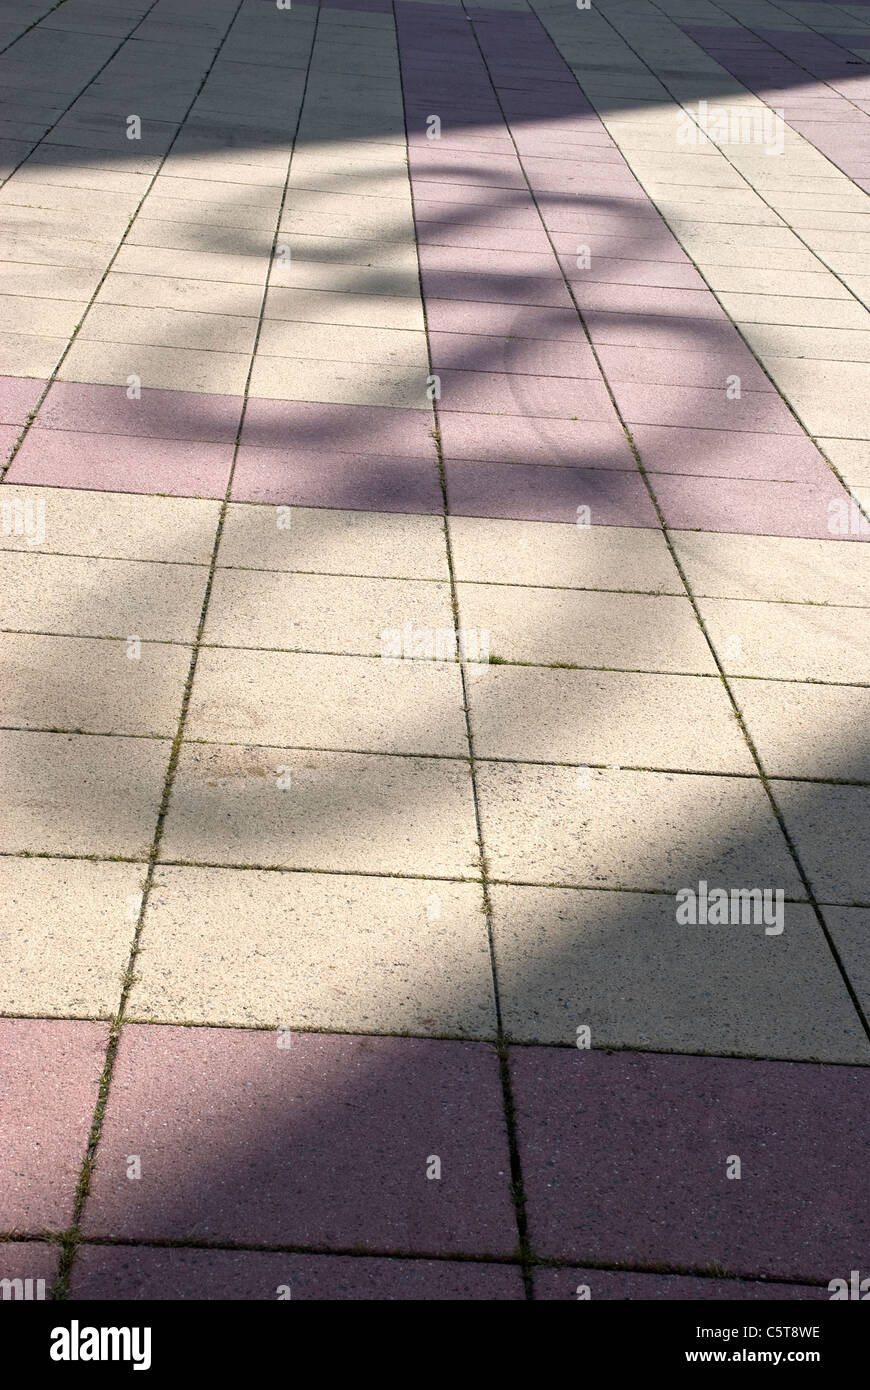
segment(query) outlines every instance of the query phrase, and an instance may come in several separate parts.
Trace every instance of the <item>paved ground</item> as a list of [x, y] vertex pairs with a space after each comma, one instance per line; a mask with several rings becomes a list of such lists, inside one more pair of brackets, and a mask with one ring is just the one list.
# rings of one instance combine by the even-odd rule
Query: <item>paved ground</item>
[[[143, 0], [20, 0], [2, 7], [2, 438], [10, 461], [0, 489], [2, 696], [0, 1039], [4, 1056], [0, 1277], [44, 1278], [75, 1297], [565, 1298], [828, 1298], [828, 1280], [870, 1270], [866, 1190], [870, 895], [870, 522], [870, 6], [802, 0], [551, 0], [294, 2]], [[699, 887], [780, 891], [763, 920], [688, 922], [674, 895]]]

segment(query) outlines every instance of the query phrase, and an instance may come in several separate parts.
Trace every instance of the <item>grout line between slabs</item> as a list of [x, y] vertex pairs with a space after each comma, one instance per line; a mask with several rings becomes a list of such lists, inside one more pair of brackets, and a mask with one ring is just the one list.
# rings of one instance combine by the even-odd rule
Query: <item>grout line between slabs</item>
[[[510, 1191], [519, 1244], [518, 1250], [526, 1300], [533, 1299], [531, 1256], [515, 1106], [501, 1002], [492, 907], [488, 885], [488, 869], [480, 805], [473, 731], [471, 721], [465, 658], [460, 651], [459, 663], [471, 787], [479, 858], [481, 891], [485, 917], [496, 1027], [496, 1049], [498, 1057], [503, 1112], [510, 1164]], [[443, 513], [443, 532], [450, 582], [454, 627], [461, 631], [461, 615], [448, 517], [449, 507], [437, 398], [431, 400]], [[418, 248], [417, 209], [414, 182], [410, 168], [410, 147], [407, 112], [407, 93], [401, 36], [396, 0], [392, 0], [392, 16], [397, 39], [397, 50], [401, 87], [406, 157], [409, 161], [408, 181], [415, 232], [415, 241]], [[418, 283], [426, 336], [429, 375], [431, 380], [433, 369], [427, 301], [418, 251]]]
[[[248, 1244], [233, 1241], [209, 1242], [195, 1238], [181, 1239], [93, 1236], [82, 1243], [101, 1248], [132, 1248], [150, 1250], [183, 1249], [213, 1252], [266, 1253], [332, 1256], [338, 1258], [381, 1258], [426, 1261], [471, 1263], [522, 1268], [514, 1256], [501, 1254], [434, 1251], [412, 1251], [397, 1247], [374, 1247], [369, 1248], [290, 1244]], [[572, 1259], [532, 1256], [530, 1263], [537, 1269], [593, 1269], [597, 1271], [705, 1278], [755, 1284], [783, 1284], [794, 1287], [828, 1289], [827, 1282], [785, 1275], [776, 1276], [727, 1271], [723, 1269], [670, 1263], [608, 1262], [597, 1259]], [[58, 1243], [54, 1232], [37, 1233], [0, 1233], [0, 1244], [31, 1244]]]

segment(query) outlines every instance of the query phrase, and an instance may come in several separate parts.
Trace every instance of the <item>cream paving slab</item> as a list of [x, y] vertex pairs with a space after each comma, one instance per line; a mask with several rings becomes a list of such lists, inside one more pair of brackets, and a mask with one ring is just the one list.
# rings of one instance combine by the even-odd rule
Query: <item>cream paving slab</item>
[[189, 739], [332, 748], [380, 752], [468, 756], [460, 672], [457, 663], [403, 660], [393, 663], [377, 659], [308, 654], [206, 649], [199, 656], [185, 728]]
[[[836, 361], [803, 361], [790, 358], [767, 357], [765, 364], [810, 434], [870, 439], [870, 362]], [[866, 324], [870, 328], [870, 315]]]
[[789, 295], [813, 298], [850, 300], [849, 291], [817, 262], [815, 271], [804, 271], [789, 269], [787, 275], [777, 269], [748, 268], [744, 266], [711, 266], [702, 263], [702, 272], [709, 285], [718, 293], [722, 292], [779, 296], [786, 288]]
[[409, 199], [403, 196], [376, 197], [350, 191], [324, 192], [290, 186], [280, 222], [281, 233], [297, 231], [311, 235], [315, 225], [312, 219], [325, 217], [333, 235], [340, 228], [342, 236], [405, 241], [414, 235], [414, 219]]
[[253, 350], [257, 327], [257, 318], [222, 314], [218, 312], [197, 313], [189, 311], [113, 305], [94, 304], [88, 313], [79, 333], [79, 339], [129, 345], [149, 345], [178, 349], [197, 349], [228, 354], [250, 354]]
[[[43, 148], [47, 150], [59, 147], [73, 151], [76, 159], [98, 156], [98, 152], [105, 151], [119, 158], [125, 136], [123, 116], [118, 112], [107, 114], [76, 110], [77, 102], [70, 108], [44, 137]], [[178, 127], [176, 121], [159, 119], [145, 113], [146, 117], [137, 141], [131, 148], [136, 151], [133, 156], [139, 168], [157, 167], [178, 134]], [[166, 84], [162, 95], [169, 96], [175, 84]]]
[[[326, 90], [332, 90], [332, 75], [336, 70], [348, 74], [351, 82], [358, 80], [365, 85], [376, 86], [370, 79], [398, 71], [398, 50], [395, 34], [389, 32], [386, 25], [379, 33], [356, 25], [346, 25], [340, 27], [319, 29], [313, 49], [311, 62], [312, 84]], [[337, 70], [333, 64], [337, 62], [341, 65]], [[342, 81], [341, 88], [346, 90], [346, 84]]]
[[746, 172], [746, 176], [758, 192], [778, 210], [782, 211], [783, 199], [788, 193], [807, 194], [821, 194], [825, 196], [825, 205], [835, 205], [841, 201], [840, 189], [843, 178], [803, 176], [790, 171], [787, 163], [779, 170], [776, 165], [769, 165], [767, 170], [760, 166]]
[[293, 158], [290, 181], [294, 187], [304, 187], [308, 174], [347, 176], [351, 189], [356, 180], [363, 179], [408, 178], [408, 162], [403, 152], [380, 145], [368, 146], [364, 141], [349, 143], [334, 142], [324, 149], [306, 143], [304, 127]]
[[[312, 53], [308, 89], [311, 105], [324, 102], [330, 95], [334, 95], [337, 107], [345, 104], [350, 96], [357, 95], [387, 112], [392, 112], [402, 101], [397, 48], [395, 33], [388, 38], [385, 33], [374, 36], [372, 31], [353, 25], [334, 31], [319, 29]], [[374, 134], [367, 123], [361, 123], [357, 138], [369, 142]], [[307, 99], [303, 123], [309, 116]]]
[[[376, 132], [393, 135], [403, 128], [401, 103], [390, 91], [383, 96], [378, 88], [384, 76], [353, 79], [349, 73], [342, 78], [342, 92], [336, 91], [334, 82], [319, 92], [312, 85], [307, 93], [300, 134], [300, 140], [306, 144], [316, 142], [343, 142], [365, 133], [367, 145]], [[380, 190], [384, 196], [395, 196], [401, 185], [398, 180], [384, 180]], [[360, 190], [371, 195], [378, 193], [378, 187], [372, 184]], [[385, 141], [386, 146], [396, 146], [396, 141]]]
[[5, 295], [30, 296], [41, 298], [56, 298], [77, 301], [89, 301], [99, 283], [102, 270], [93, 270], [68, 264], [65, 259], [64, 264], [32, 264], [0, 261], [0, 293]]
[[866, 258], [864, 258], [860, 271], [854, 266], [846, 266], [838, 269], [844, 283], [851, 292], [867, 306], [870, 301], [870, 275], [863, 273], [866, 269]]
[[90, 341], [81, 335], [72, 345], [57, 374], [59, 380], [92, 384], [128, 386], [130, 377], [138, 377], [140, 386], [155, 389], [191, 391], [219, 395], [243, 395], [250, 362], [249, 354], [218, 351], [194, 351], [185, 347], [153, 346], [131, 342]]
[[[244, 111], [259, 110], [265, 119], [277, 119], [283, 111], [282, 100], [285, 89], [290, 100], [295, 104], [301, 92], [310, 51], [310, 35], [302, 33], [298, 43], [276, 46], [260, 35], [243, 39], [235, 26], [218, 54], [210, 76], [196, 102], [201, 106], [208, 101], [216, 112], [223, 114], [232, 113], [241, 105]], [[287, 86], [282, 87], [281, 78]]]
[[848, 524], [860, 527], [861, 535], [870, 534], [870, 523], [867, 519], [867, 514], [870, 509], [870, 488], [850, 483], [850, 491], [853, 497], [863, 510], [864, 516], [858, 520], [853, 514]]
[[386, 147], [404, 147], [406, 138], [404, 117], [400, 111], [384, 107], [375, 94], [360, 92], [354, 97], [349, 95], [342, 98], [333, 93], [331, 104], [327, 93], [326, 98], [310, 93], [306, 98], [302, 138], [308, 142], [328, 142], [354, 138], [362, 127], [366, 132], [366, 143], [380, 142]]
[[589, 775], [578, 777], [576, 768], [480, 761], [477, 765], [477, 783], [485, 853], [491, 878], [524, 883], [676, 892], [683, 887], [696, 889], [701, 880], [730, 887], [781, 887], [788, 897], [801, 898], [805, 893], [760, 780], [661, 772], [592, 769]]
[[68, 336], [48, 336], [13, 333], [0, 330], [0, 375], [15, 376], [26, 376], [46, 378], [51, 376], [68, 345]]
[[833, 194], [790, 192], [768, 195], [768, 201], [784, 218], [798, 228], [803, 224], [803, 214], [821, 212], [826, 216], [841, 213], [865, 217], [870, 209], [870, 203], [865, 193], [844, 181], [840, 188], [846, 190]]
[[726, 674], [795, 680], [870, 683], [870, 610], [865, 608], [700, 598], [697, 604]]
[[672, 896], [493, 885], [490, 891], [493, 908], [496, 960], [502, 1015], [508, 1037], [523, 1042], [573, 1045], [580, 1024], [590, 1027], [592, 1047], [652, 1048], [658, 1051], [858, 1063], [870, 1062], [870, 1044], [814, 913], [805, 904], [783, 904], [782, 933], [767, 935], [764, 924], [684, 925], [677, 922]]
[[478, 876], [479, 864], [472, 784], [468, 762], [441, 758], [421, 758], [186, 743], [182, 746], [160, 847], [160, 859], [216, 864], [411, 875]]
[[97, 163], [70, 163], [65, 160], [61, 164], [50, 162], [57, 157], [45, 148], [38, 149], [15, 172], [12, 186], [19, 195], [32, 183], [42, 186], [52, 185], [93, 189], [100, 192], [137, 195], [136, 203], [148, 192], [151, 179], [147, 174], [104, 167]]
[[217, 558], [218, 566], [269, 570], [441, 580], [449, 579], [443, 519], [437, 517], [299, 507], [256, 506], [230, 502], [227, 510]]
[[407, 624], [417, 631], [454, 630], [449, 584], [432, 581], [417, 581], [250, 570], [222, 569], [214, 574], [203, 637], [205, 643], [236, 647], [277, 648], [379, 656], [386, 651], [385, 632], [404, 629]]
[[[718, 190], [710, 190], [717, 194], [715, 202], [705, 203], [703, 213], [704, 220], [711, 225], [733, 225], [751, 229], [772, 227], [777, 228], [783, 224], [777, 213], [770, 208], [759, 198], [745, 198], [718, 196]], [[701, 190], [689, 189], [682, 198], [673, 197], [673, 189], [669, 188], [667, 193], [660, 193], [652, 200], [668, 224], [698, 216], [696, 194]]]
[[[0, 508], [11, 508], [11, 524], [0, 527], [0, 549], [81, 555], [94, 557], [209, 564], [220, 514], [220, 503], [216, 501], [48, 487], [5, 484], [0, 489]], [[15, 533], [15, 507], [21, 510], [22, 524]]]
[[170, 740], [92, 736], [49, 732], [0, 731], [0, 763], [5, 791], [0, 808], [0, 853], [22, 853], [146, 859], [155, 829], [171, 747]]
[[407, 269], [391, 266], [370, 267], [353, 265], [337, 265], [314, 260], [308, 261], [295, 258], [291, 255], [288, 261], [274, 260], [270, 283], [275, 287], [383, 296], [412, 297], [419, 294], [419, 273], [416, 268]]
[[819, 251], [817, 246], [817, 253], [829, 269], [839, 275], [850, 277], [848, 284], [852, 285], [851, 277], [864, 278], [867, 264], [866, 254], [846, 251], [827, 250], [823, 252]]
[[774, 794], [814, 894], [820, 903], [870, 905], [870, 858], [868, 854], [868, 828], [870, 824], [870, 788], [814, 782], [785, 781], [774, 783]]
[[472, 884], [353, 876], [160, 866], [149, 899], [127, 1017], [146, 1021], [328, 1030], [332, 1031], [495, 1037], [496, 1023], [485, 916], [479, 887]]
[[748, 144], [728, 144], [728, 159], [755, 188], [770, 182], [778, 187], [782, 185], [803, 191], [813, 191], [802, 184], [813, 182], [818, 184], [818, 191], [836, 192], [844, 180], [844, 175], [823, 155], [804, 139], [795, 138], [791, 127], [783, 130], [784, 143], [791, 146], [772, 156]]
[[798, 603], [870, 606], [870, 547], [841, 541], [672, 530], [668, 532], [693, 594], [725, 598], [793, 601]]
[[79, 214], [89, 217], [115, 219], [120, 212], [132, 217], [140, 200], [137, 192], [124, 193], [117, 190], [102, 192], [98, 190], [51, 184], [43, 185], [30, 181], [20, 188], [14, 178], [0, 190], [0, 211], [6, 206], [17, 204], [35, 209], [39, 208], [61, 213]]
[[578, 588], [625, 590], [683, 595], [685, 590], [662, 533], [648, 529], [601, 526], [583, 527], [556, 523], [482, 519], [450, 516], [448, 522], [455, 573], [458, 580], [537, 586], [550, 585]]
[[[128, 169], [132, 172], [152, 176], [158, 172], [165, 145], [153, 152], [146, 151], [140, 154], [131, 144], [122, 149], [119, 139], [95, 141], [61, 138], [57, 128], [48, 134], [39, 146], [39, 153], [46, 159], [83, 161], [89, 159], [104, 164], [107, 168]], [[152, 94], [157, 102], [164, 103], [172, 100], [172, 94], [165, 89]], [[130, 106], [134, 92], [128, 91], [122, 99], [124, 107]], [[69, 203], [69, 211], [82, 211], [83, 204]], [[94, 206], [99, 210], [110, 205], [101, 201]]]
[[[66, 239], [73, 242], [80, 241], [105, 244], [114, 247], [122, 239], [129, 225], [130, 217], [129, 212], [120, 212], [112, 216], [103, 213], [98, 215], [64, 213], [61, 220]], [[30, 206], [27, 202], [26, 188], [21, 194], [21, 203], [3, 202], [0, 212], [0, 229], [14, 237], [18, 233], [27, 233], [35, 237], [56, 238], [58, 231], [58, 221], [57, 210]]]
[[858, 439], [842, 439], [821, 437], [816, 439], [816, 443], [829, 459], [847, 485], [863, 487], [870, 486], [870, 440]]
[[816, 254], [823, 257], [827, 260], [829, 256], [844, 255], [859, 255], [870, 247], [870, 232], [867, 224], [863, 230], [821, 230], [817, 229], [813, 231], [813, 243]]
[[654, 675], [499, 666], [484, 668], [469, 665], [466, 676], [475, 753], [480, 758], [580, 764], [615, 764], [697, 771], [754, 774], [756, 768], [721, 680], [714, 677]]
[[852, 986], [866, 1016], [870, 1018], [870, 910], [863, 908], [839, 907], [824, 907], [823, 916]]
[[177, 166], [190, 162], [192, 177], [211, 177], [215, 170], [219, 179], [223, 168], [230, 170], [237, 164], [244, 166], [253, 182], [271, 183], [276, 171], [285, 174], [292, 151], [300, 104], [299, 99], [301, 83], [297, 83], [293, 94], [289, 83], [284, 105], [274, 121], [252, 107], [247, 119], [240, 113], [222, 115], [192, 108], [173, 146], [162, 172], [171, 173], [170, 160]]
[[381, 406], [428, 411], [431, 407], [427, 396], [428, 376], [426, 364], [406, 366], [402, 363], [339, 362], [309, 361], [298, 358], [272, 357], [257, 353], [251, 373], [250, 392], [253, 396], [270, 399]]
[[[338, 240], [335, 232], [341, 227], [341, 240], [348, 249], [336, 258], [341, 263], [406, 268], [411, 264], [410, 253], [412, 246], [416, 257], [413, 217], [409, 214], [399, 217], [394, 214], [378, 217], [354, 215], [353, 206], [358, 200], [348, 197], [345, 201], [348, 213], [353, 220], [352, 227], [344, 226], [342, 209], [325, 208], [321, 210], [299, 208], [299, 194], [289, 197], [280, 225], [279, 240], [293, 249], [300, 243], [300, 252], [314, 242], [324, 243]], [[323, 246], [306, 255], [307, 259], [323, 259]]]
[[306, 360], [306, 366], [323, 361], [347, 363], [367, 363], [408, 374], [415, 371], [424, 379], [428, 376], [429, 364], [426, 337], [423, 332], [294, 322], [286, 320], [270, 319], [263, 323], [257, 347], [258, 355]]
[[221, 154], [215, 155], [208, 140], [200, 143], [200, 148], [190, 148], [194, 143], [189, 136], [185, 142], [183, 134], [168, 156], [161, 172], [165, 178], [212, 180], [222, 183], [236, 183], [244, 187], [271, 188], [282, 192], [292, 148], [288, 145], [267, 151], [257, 151], [252, 160], [250, 151], [237, 150], [238, 158], [230, 159]]
[[266, 297], [265, 320], [288, 320], [309, 323], [342, 325], [390, 329], [421, 330], [425, 327], [423, 309], [419, 297], [340, 292], [325, 290], [292, 289], [270, 286]]
[[767, 774], [772, 777], [870, 781], [870, 740], [866, 732], [870, 724], [870, 687], [733, 679], [731, 686], [741, 710], [748, 730]]
[[[13, 264], [53, 264], [57, 258], [57, 243], [62, 231], [62, 215], [54, 214], [59, 223], [53, 231], [46, 225], [36, 227], [17, 224], [3, 229], [4, 260]], [[95, 270], [104, 268], [112, 256], [123, 233], [123, 227], [111, 237], [101, 237], [95, 233], [76, 237], [70, 236], [63, 244], [62, 258], [72, 267]], [[0, 224], [8, 219], [0, 218]]]
[[405, 152], [385, 145], [379, 140], [362, 138], [331, 141], [327, 147], [309, 139], [306, 123], [303, 119], [294, 157], [294, 168], [297, 159], [323, 167], [362, 167], [367, 169], [373, 166], [408, 169]]
[[124, 245], [119, 251], [112, 268], [117, 273], [253, 285], [263, 287], [268, 269], [268, 256], [240, 256], [206, 252], [190, 252], [151, 247]]
[[321, 19], [324, 34], [342, 36], [353, 39], [363, 45], [369, 42], [376, 43], [381, 42], [381, 36], [375, 32], [379, 29], [386, 30], [392, 39], [394, 32], [394, 23], [389, 14], [364, 10], [348, 12], [330, 9], [322, 14]]
[[[244, 244], [249, 255], [260, 249], [269, 254], [276, 218], [275, 210], [270, 207], [249, 206], [232, 200], [225, 202], [178, 198], [152, 191], [126, 237], [128, 244], [168, 246], [174, 249], [216, 248], [226, 252], [226, 247], [220, 244], [224, 234], [234, 230], [247, 235]], [[164, 237], [181, 238], [182, 244], [165, 240]]]
[[717, 296], [729, 317], [739, 326], [752, 323], [792, 325], [823, 328], [866, 329], [868, 325], [868, 313], [865, 307], [853, 299], [792, 297], [784, 294], [753, 295], [721, 291]]
[[500, 660], [542, 664], [559, 663], [627, 670], [650, 670], [702, 674], [715, 672], [715, 663], [687, 598], [462, 583], [457, 586], [462, 628], [489, 632], [491, 654]]
[[870, 231], [870, 216], [866, 213], [854, 211], [830, 211], [818, 208], [810, 210], [792, 211], [787, 220], [806, 242], [810, 249], [814, 249], [816, 233], [821, 232], [825, 236], [829, 233], [839, 234], [853, 232], [865, 235]]
[[104, 1018], [113, 1016], [119, 1003], [144, 880], [144, 866], [111, 862], [5, 857], [0, 884], [0, 917], [4, 923], [0, 938], [0, 1013], [6, 1016]]
[[106, 734], [175, 736], [191, 657], [191, 648], [145, 642], [138, 657], [128, 657], [128, 644], [95, 639], [1, 633], [0, 638], [0, 726]]
[[720, 241], [688, 238], [681, 236], [684, 248], [688, 252], [711, 287], [718, 288], [717, 280], [722, 279], [722, 288], [735, 288], [727, 283], [730, 273], [740, 274], [747, 268], [764, 272], [774, 272], [779, 276], [778, 287], [781, 291], [784, 283], [782, 276], [786, 272], [815, 273], [822, 267], [818, 257], [804, 247], [796, 237], [793, 242], [779, 246], [748, 246], [732, 241]]
[[659, 192], [668, 194], [672, 186], [697, 186], [701, 188], [726, 188], [747, 191], [747, 185], [738, 172], [725, 162], [717, 160], [699, 161], [688, 158], [681, 151], [671, 158], [657, 158], [635, 153], [632, 160], [632, 168], [635, 175], [653, 196]]
[[[615, 141], [618, 135], [619, 149], [623, 155], [641, 155], [645, 158], [671, 154], [674, 149], [673, 123], [666, 129], [656, 129], [654, 122], [634, 122], [624, 119], [617, 108], [608, 119], [608, 128]], [[693, 162], [708, 160], [715, 162], [715, 151], [700, 144], [684, 146], [680, 154]], [[572, 149], [566, 135], [552, 143], [553, 152], [564, 151], [566, 158]], [[607, 145], [607, 136], [603, 140], [587, 136], [581, 143], [590, 143], [598, 146]], [[645, 104], [650, 111], [655, 109], [651, 104]]]
[[152, 183], [147, 200], [143, 203], [143, 214], [149, 216], [153, 198], [180, 200], [198, 205], [204, 213], [209, 213], [211, 203], [219, 207], [237, 207], [251, 209], [268, 209], [272, 211], [276, 220], [281, 201], [281, 189], [276, 187], [225, 182], [214, 180], [175, 176], [159, 173]]
[[94, 305], [106, 304], [143, 307], [249, 317], [257, 317], [262, 297], [262, 289], [258, 286], [144, 275], [122, 274], [110, 271], [100, 288]]
[[152, 563], [5, 551], [0, 556], [0, 629], [77, 636], [113, 637], [122, 642], [134, 634], [143, 640], [189, 642], [195, 637], [205, 591], [208, 571], [206, 566]]
[[0, 299], [0, 313], [6, 322], [14, 324], [16, 335], [46, 335], [58, 341], [70, 336], [87, 308], [87, 301], [36, 298], [31, 296], [3, 295]]
[[870, 361], [870, 326], [862, 329], [820, 328], [775, 324], [742, 324], [741, 330], [749, 345], [763, 360], [776, 358], [821, 359], [829, 361]]
[[410, 232], [406, 239], [385, 241], [357, 238], [334, 234], [339, 230], [333, 225], [330, 234], [305, 235], [295, 232], [279, 237], [279, 242], [287, 245], [292, 257], [305, 261], [321, 261], [338, 265], [356, 265], [389, 269], [416, 270], [418, 265], [416, 244]]

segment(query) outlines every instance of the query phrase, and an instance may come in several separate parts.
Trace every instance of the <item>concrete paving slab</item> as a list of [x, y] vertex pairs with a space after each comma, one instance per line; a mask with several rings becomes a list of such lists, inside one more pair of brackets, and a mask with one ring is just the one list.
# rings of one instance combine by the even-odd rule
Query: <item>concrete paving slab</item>
[[124, 644], [133, 636], [143, 641], [192, 642], [196, 633], [207, 581], [207, 567], [176, 564], [164, 564], [6, 551], [0, 557], [3, 596], [0, 600], [0, 626], [4, 631], [41, 632], [71, 636], [116, 638], [118, 657], [124, 655]]
[[676, 921], [674, 901], [669, 895], [497, 886], [492, 891], [501, 1004], [509, 1037], [521, 1042], [576, 1046], [579, 1027], [589, 1027], [593, 1048], [625, 1047], [666, 1052], [863, 1063], [870, 1057], [870, 1044], [814, 913], [804, 904], [784, 903], [781, 914], [769, 912], [770, 935], [759, 914], [758, 924], [684, 925]]
[[[767, 885], [796, 898], [805, 894], [761, 783], [748, 779], [609, 769], [578, 776], [578, 768], [489, 762], [477, 769], [485, 850], [492, 878], [515, 882], [584, 887], [601, 886], [673, 893], [703, 881], [739, 886]], [[647, 810], [652, 803], [658, 808], [653, 820]]]
[[2, 891], [4, 932], [0, 940], [3, 984], [0, 989], [3, 1013], [56, 1018], [111, 1018], [120, 1003], [123, 976], [128, 961], [144, 879], [143, 866], [70, 859], [4, 857]]
[[688, 599], [678, 597], [604, 593], [462, 583], [457, 586], [460, 612], [464, 626], [489, 632], [491, 653], [504, 662], [529, 662], [542, 666], [560, 664], [628, 670], [667, 671], [711, 675], [716, 668]]
[[818, 540], [673, 531], [671, 539], [692, 591], [697, 595], [750, 600], [778, 600], [809, 604], [830, 604], [867, 606], [870, 601], [870, 553], [861, 545], [846, 545], [837, 540]]
[[5, 730], [0, 733], [0, 750], [7, 790], [0, 822], [0, 846], [4, 853], [42, 855], [120, 857], [144, 860], [148, 854], [157, 818], [171, 743], [167, 740]]
[[[477, 757], [526, 761], [570, 763], [576, 766], [611, 764], [710, 772], [755, 773], [754, 765], [723, 686], [718, 679], [693, 676], [641, 675], [610, 671], [570, 671], [518, 666], [500, 666], [480, 669], [470, 665], [467, 676], [472, 729]], [[565, 710], [573, 711], [571, 719], [565, 719]]]
[[230, 504], [226, 513], [218, 556], [218, 566], [342, 575], [378, 575], [384, 577], [448, 580], [445, 528], [441, 518], [295, 507], [288, 512], [273, 508]]
[[[829, 1269], [850, 1267], [859, 1192], [850, 1175], [856, 1162], [853, 1140], [864, 1124], [863, 1069], [788, 1063], [568, 1050], [516, 1049], [511, 1063], [519, 1116], [520, 1151], [524, 1158], [531, 1239], [543, 1253], [598, 1263], [664, 1264], [683, 1269], [719, 1268], [742, 1277], [827, 1282]], [[743, 1184], [725, 1178], [730, 1154], [741, 1159]], [[832, 1151], [831, 1124], [839, 1137]]]
[[764, 677], [788, 680], [811, 680], [868, 683], [870, 667], [864, 656], [870, 619], [866, 608], [759, 602], [702, 598], [697, 605], [726, 674]]
[[81, 638], [0, 633], [0, 719], [5, 727], [61, 730], [94, 733], [175, 737], [191, 655], [189, 649], [179, 645], [145, 643], [137, 659], [128, 659], [130, 644]]
[[[165, 1028], [130, 1025], [124, 1034], [85, 1223], [87, 1235], [244, 1238], [263, 1244], [300, 1244], [447, 1253], [511, 1254], [518, 1241], [509, 1194], [510, 1165], [495, 1051], [484, 1043], [296, 1034], [289, 1049], [277, 1049], [275, 1032]], [[131, 1195], [124, 1156], [139, 1150], [147, 1176]], [[346, 1183], [347, 1166], [363, 1151], [367, 1160], [357, 1171], [368, 1195], [360, 1202], [358, 1183]], [[442, 1183], [426, 1182], [427, 1153], [442, 1158]], [[205, 1119], [193, 1132], [187, 1123], [192, 1102]], [[420, 1135], [420, 1154], [408, 1146], [409, 1133]], [[184, 1135], [185, 1164], [179, 1166], [179, 1143]], [[347, 1161], [335, 1164], [341, 1147], [347, 1148]]]
[[[776, 784], [776, 798], [816, 897], [820, 902], [849, 905], [870, 903], [870, 882], [868, 878], [866, 848], [870, 792], [865, 786], [840, 786], [822, 783], [783, 781]], [[831, 826], [836, 826], [836, 837], [831, 836]]]
[[[494, 1038], [496, 1029], [488, 943], [480, 889], [474, 885], [407, 879], [164, 867], [159, 869], [149, 904], [129, 1017], [145, 1021], [215, 1023], [256, 1027]], [[252, 931], [240, 937], [236, 928], [240, 913], [246, 919], [253, 909]]]
[[421, 1301], [522, 1300], [524, 1293], [519, 1266], [462, 1261], [384, 1258], [362, 1256], [281, 1254], [268, 1252], [125, 1246], [83, 1245], [78, 1252], [71, 1287], [72, 1298], [98, 1300], [274, 1299], [282, 1289], [289, 1289], [292, 1299]]
[[[63, 1230], [73, 1216], [75, 1191], [85, 1153], [108, 1040], [108, 1025], [91, 1021], [27, 1019], [1, 1019], [0, 1024], [6, 1081], [2, 1142], [6, 1179], [0, 1216], [2, 1229], [24, 1235]], [[45, 1250], [40, 1247], [39, 1272], [48, 1277]], [[22, 1262], [16, 1249], [12, 1263], [20, 1268]], [[33, 1255], [24, 1263], [29, 1277]], [[13, 1267], [8, 1277], [18, 1277]]]
[[466, 746], [459, 667], [455, 663], [402, 660], [392, 663], [380, 659], [210, 649], [199, 656], [186, 729], [192, 739], [241, 741], [255, 735], [258, 743], [281, 747], [291, 741], [296, 747], [359, 748], [366, 751], [466, 756]]
[[451, 516], [448, 523], [455, 574], [460, 581], [590, 589], [629, 590], [653, 593], [684, 594], [684, 588], [661, 532], [614, 526], [589, 526]]

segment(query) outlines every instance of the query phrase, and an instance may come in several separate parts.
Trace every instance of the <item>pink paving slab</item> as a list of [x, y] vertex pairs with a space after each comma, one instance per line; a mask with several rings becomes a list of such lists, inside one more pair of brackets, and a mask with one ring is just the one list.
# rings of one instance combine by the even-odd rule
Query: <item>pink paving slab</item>
[[478, 1262], [208, 1249], [83, 1245], [77, 1253], [70, 1289], [71, 1299], [104, 1300], [276, 1300], [282, 1287], [291, 1300], [463, 1301], [524, 1299], [524, 1288], [519, 1266]]
[[234, 450], [234, 444], [184, 440], [160, 439], [103, 433], [32, 428], [6, 474], [6, 482], [39, 484], [64, 487], [196, 497], [224, 497], [228, 483]]
[[4, 1174], [0, 1190], [0, 1231], [33, 1234], [64, 1229], [72, 1219], [76, 1187], [84, 1158], [108, 1042], [108, 1025], [100, 1022], [0, 1018], [0, 1071], [3, 1077], [3, 1100], [0, 1118], [0, 1168]]
[[[718, 1267], [735, 1275], [825, 1282], [867, 1263], [866, 1179], [870, 1073], [857, 1067], [535, 1047], [512, 1050], [511, 1065], [531, 1243], [538, 1254], [583, 1263], [667, 1264], [684, 1269]], [[741, 1180], [726, 1178], [728, 1158], [740, 1157]]]
[[[428, 1253], [510, 1254], [518, 1239], [510, 1190], [510, 1164], [497, 1055], [488, 1044], [404, 1038], [294, 1033], [290, 1047], [277, 1048], [275, 1031], [128, 1025], [121, 1035], [84, 1224], [86, 1236], [182, 1238], [264, 1245], [286, 1244]], [[126, 1176], [125, 1154], [141, 1155], [143, 1179], [133, 1185]], [[441, 1181], [426, 1180], [429, 1155], [441, 1158]]]

